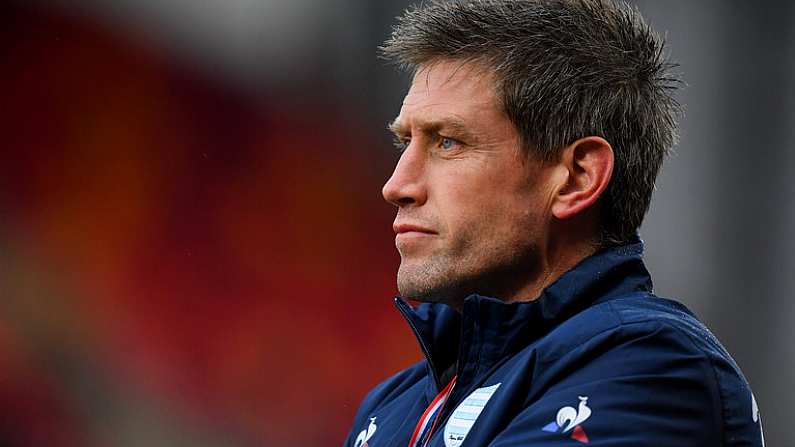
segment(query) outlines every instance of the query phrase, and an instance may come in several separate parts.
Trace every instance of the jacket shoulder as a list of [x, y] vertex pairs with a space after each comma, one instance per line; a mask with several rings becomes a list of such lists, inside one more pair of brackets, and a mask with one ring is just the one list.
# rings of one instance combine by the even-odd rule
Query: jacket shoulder
[[544, 346], [545, 357], [553, 359], [564, 355], [596, 338], [618, 335], [622, 337], [645, 337], [654, 333], [663, 333], [676, 340], [677, 349], [699, 355], [714, 361], [725, 361], [739, 374], [741, 372], [730, 355], [714, 335], [692, 312], [679, 302], [646, 293], [634, 293], [597, 304], [569, 318], [543, 338], [550, 346]]
[[757, 405], [749, 384], [738, 365], [716, 336], [683, 305], [677, 301], [653, 296], [639, 304], [633, 303], [629, 300], [616, 300], [612, 305], [622, 320], [628, 323], [653, 320], [659, 325], [676, 332], [690, 345], [692, 350], [704, 356], [709, 367], [710, 376], [705, 379], [714, 383], [718, 396], [718, 405], [724, 436], [724, 445], [758, 445], [762, 436]]
[[[541, 372], [536, 380], [547, 385], [543, 392], [553, 394], [568, 388], [581, 388], [586, 384], [618, 382], [626, 383], [640, 377], [638, 393], [624, 394], [627, 406], [635, 399], [642, 399], [650, 412], [661, 414], [669, 412], [673, 422], [683, 410], [698, 416], [700, 428], [713, 427], [710, 431], [726, 445], [757, 445], [760, 434], [756, 406], [748, 383], [733, 359], [713, 334], [683, 304], [646, 293], [639, 293], [602, 302], [572, 317], [548, 334], [538, 347], [537, 358]], [[688, 423], [680, 420], [676, 424], [685, 427]]]
[[374, 387], [365, 395], [360, 406], [359, 412], [371, 411], [387, 404], [403, 394], [410, 388], [414, 387], [428, 377], [426, 370], [426, 361], [422, 360], [398, 372], [380, 383]]

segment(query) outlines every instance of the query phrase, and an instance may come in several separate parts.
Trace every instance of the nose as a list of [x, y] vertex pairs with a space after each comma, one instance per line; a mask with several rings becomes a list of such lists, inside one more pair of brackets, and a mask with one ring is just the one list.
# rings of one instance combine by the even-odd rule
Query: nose
[[402, 154], [391, 176], [382, 188], [382, 195], [386, 201], [398, 207], [403, 207], [413, 205], [422, 205], [427, 199], [427, 189], [424, 183], [424, 176], [425, 162], [422, 152], [416, 147], [410, 144]]

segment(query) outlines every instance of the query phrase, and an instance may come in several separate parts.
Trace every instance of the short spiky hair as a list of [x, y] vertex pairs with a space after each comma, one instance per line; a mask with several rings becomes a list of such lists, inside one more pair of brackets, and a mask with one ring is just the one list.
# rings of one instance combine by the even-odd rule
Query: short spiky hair
[[602, 136], [613, 146], [615, 159], [613, 177], [602, 199], [603, 207], [602, 244], [621, 244], [632, 240], [648, 209], [655, 180], [663, 159], [676, 141], [676, 122], [680, 109], [673, 95], [681, 83], [671, 72], [676, 65], [666, 60], [663, 41], [644, 21], [637, 10], [612, 0], [450, 0], [429, 2], [409, 9], [399, 18], [390, 39], [381, 47], [382, 55], [405, 69], [415, 71], [438, 60], [456, 60], [481, 64], [496, 75], [496, 92], [506, 114], [516, 127], [526, 150], [544, 160], [554, 160], [562, 148], [585, 136]]

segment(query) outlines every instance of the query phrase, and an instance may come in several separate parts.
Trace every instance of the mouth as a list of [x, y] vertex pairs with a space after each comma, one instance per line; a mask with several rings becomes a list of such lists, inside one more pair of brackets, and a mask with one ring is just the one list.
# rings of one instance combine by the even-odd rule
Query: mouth
[[418, 225], [413, 224], [399, 223], [401, 224], [396, 223], [393, 225], [393, 229], [397, 236], [427, 236], [439, 234], [432, 230]]

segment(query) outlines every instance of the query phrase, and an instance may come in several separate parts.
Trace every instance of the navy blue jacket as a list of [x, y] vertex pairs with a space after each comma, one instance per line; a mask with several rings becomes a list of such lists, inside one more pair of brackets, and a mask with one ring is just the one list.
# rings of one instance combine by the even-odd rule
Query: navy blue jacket
[[495, 299], [474, 295], [467, 297], [461, 313], [441, 304], [423, 304], [414, 309], [398, 298], [396, 304], [417, 337], [426, 359], [387, 379], [368, 393], [357, 413], [345, 447], [405, 447], [424, 410], [447, 382], [443, 372], [455, 370], [457, 381], [427, 445], [433, 447], [577, 446], [581, 445], [625, 447], [764, 446], [758, 409], [748, 384], [735, 362], [710, 331], [680, 303], [654, 296], [650, 277], [642, 261], [642, 243], [606, 249], [584, 260], [543, 291], [536, 301], [507, 304]]

